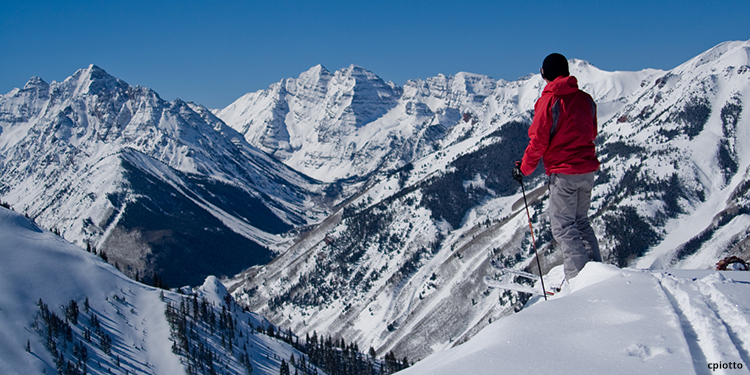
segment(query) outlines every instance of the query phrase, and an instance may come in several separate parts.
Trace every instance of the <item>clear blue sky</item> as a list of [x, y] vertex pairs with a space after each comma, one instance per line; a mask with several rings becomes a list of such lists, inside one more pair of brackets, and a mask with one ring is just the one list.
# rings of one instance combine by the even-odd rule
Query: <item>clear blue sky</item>
[[152, 88], [168, 101], [178, 98], [221, 109], [247, 92], [261, 90], [284, 78], [296, 76], [318, 63], [333, 71], [356, 63], [384, 78], [402, 86], [407, 80], [466, 71], [511, 80], [537, 71], [547, 53], [560, 52], [570, 58], [584, 59], [604, 70], [670, 69], [723, 41], [750, 39], [750, 1], [553, 1], [521, 0], [507, 1], [439, 0], [299, 1], [287, 0], [259, 1], [246, 0], [120, 1], [76, 1], [0, 0], [0, 95], [22, 86], [34, 75], [48, 82], [60, 81], [93, 63], [130, 84]]

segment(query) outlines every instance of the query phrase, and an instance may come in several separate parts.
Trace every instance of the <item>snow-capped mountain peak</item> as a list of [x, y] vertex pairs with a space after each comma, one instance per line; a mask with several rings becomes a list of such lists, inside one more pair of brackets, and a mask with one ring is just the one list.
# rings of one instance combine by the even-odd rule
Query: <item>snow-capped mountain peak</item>
[[[84, 247], [90, 245], [105, 251], [132, 276], [159, 276], [180, 283], [195, 283], [214, 271], [201, 270], [207, 263], [198, 261], [193, 275], [170, 271], [182, 261], [171, 256], [157, 255], [166, 244], [184, 237], [174, 235], [194, 225], [199, 226], [185, 233], [201, 233], [221, 239], [234, 238], [231, 251], [214, 259], [236, 264], [238, 273], [244, 266], [235, 262], [237, 256], [260, 263], [268, 261], [272, 253], [269, 247], [279, 241], [278, 235], [294, 225], [305, 223], [326, 209], [313, 206], [311, 200], [320, 188], [316, 182], [291, 170], [245, 142], [243, 137], [201, 106], [180, 101], [165, 102], [151, 89], [130, 86], [94, 64], [62, 81], [47, 85], [34, 77], [24, 88], [0, 97], [0, 153], [2, 157], [0, 187], [4, 200], [37, 220], [43, 227], [58, 229], [64, 237]], [[162, 229], [155, 237], [143, 236], [143, 220], [152, 220]]]
[[[376, 174], [385, 174], [399, 168], [437, 148], [444, 147], [464, 138], [468, 132], [481, 133], [489, 131], [494, 124], [528, 114], [545, 83], [537, 76], [515, 82], [497, 81], [485, 75], [463, 72], [448, 76], [442, 74], [424, 79], [409, 80], [402, 88], [384, 81], [372, 72], [355, 65], [331, 73], [318, 64], [295, 79], [287, 79], [264, 90], [247, 94], [224, 109], [213, 111], [216, 115], [242, 134], [248, 142], [272, 154], [292, 168], [321, 180], [332, 181], [343, 178], [360, 179]], [[624, 97], [631, 94], [662, 71], [648, 69], [640, 72], [604, 72], [583, 60], [571, 60], [571, 71], [578, 76], [582, 87], [600, 100], [605, 117], [622, 108]], [[487, 119], [488, 112], [500, 112], [493, 118]]]
[[699, 70], [706, 65], [711, 65], [713, 69], [721, 67], [732, 67], [736, 68], [747, 67], [750, 56], [750, 41], [727, 41], [716, 46], [700, 54], [674, 69], [674, 72], [678, 74]]
[[36, 76], [34, 76], [24, 85], [23, 89], [26, 90], [36, 90], [40, 91], [47, 90], [49, 86], [50, 85], [41, 78]]

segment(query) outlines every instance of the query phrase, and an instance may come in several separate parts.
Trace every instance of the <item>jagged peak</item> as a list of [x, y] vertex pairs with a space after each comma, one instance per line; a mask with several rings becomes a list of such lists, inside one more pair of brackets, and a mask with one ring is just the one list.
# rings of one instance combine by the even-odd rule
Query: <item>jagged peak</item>
[[590, 62], [586, 60], [578, 59], [573, 58], [568, 60], [570, 74], [575, 76], [597, 74], [606, 73], [600, 69]]
[[47, 89], [50, 85], [41, 78], [37, 76], [34, 76], [29, 79], [29, 81], [24, 85], [23, 89], [25, 90], [32, 89]]
[[321, 64], [317, 64], [299, 75], [298, 79], [304, 82], [317, 81], [322, 78], [329, 77], [333, 74]]
[[229, 294], [225, 286], [214, 276], [207, 276], [204, 283], [199, 289], [203, 294], [207, 301], [211, 302], [215, 305], [220, 306], [224, 304]]
[[355, 64], [349, 64], [351, 65], [347, 68], [345, 68], [354, 72], [370, 72], [370, 71], [362, 66]]
[[81, 93], [97, 94], [102, 92], [116, 90], [114, 89], [128, 87], [129, 85], [123, 81], [109, 74], [105, 70], [94, 64], [90, 64], [88, 68], [78, 70], [70, 77], [65, 80], [64, 84], [74, 85], [76, 88], [76, 92]]
[[569, 66], [576, 66], [582, 68], [586, 67], [587, 68], [591, 67], [592, 68], [596, 68], [593, 64], [586, 60], [578, 59], [574, 58], [568, 60]]
[[184, 108], [189, 108], [189, 105], [183, 100], [179, 98], [175, 98], [172, 102], [169, 103], [169, 107], [172, 109], [181, 110]]
[[354, 78], [359, 80], [370, 81], [380, 81], [385, 82], [378, 75], [371, 71], [361, 66], [352, 63], [349, 67], [340, 69], [336, 72], [336, 76], [348, 78]]
[[72, 77], [79, 80], [84, 79], [94, 80], [99, 79], [114, 79], [114, 77], [108, 74], [105, 70], [94, 64], [90, 64], [87, 68], [78, 70], [74, 73]]
[[457, 73], [454, 76], [455, 78], [464, 79], [474, 80], [479, 79], [488, 79], [495, 80], [490, 77], [485, 75], [474, 73], [462, 71]]
[[449, 78], [451, 82], [451, 88], [454, 90], [466, 92], [468, 94], [489, 95], [490, 92], [496, 88], [497, 82], [491, 77], [484, 75], [466, 72], [460, 72]]
[[308, 70], [308, 72], [315, 73], [319, 75], [326, 75], [330, 74], [330, 71], [321, 64], [317, 64]]
[[102, 72], [106, 74], [106, 71], [98, 66], [94, 64], [90, 64], [87, 70], [94, 72]]

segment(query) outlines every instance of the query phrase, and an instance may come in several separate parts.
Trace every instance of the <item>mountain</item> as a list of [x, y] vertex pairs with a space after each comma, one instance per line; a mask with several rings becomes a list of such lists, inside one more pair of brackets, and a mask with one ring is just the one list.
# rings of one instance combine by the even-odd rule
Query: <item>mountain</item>
[[283, 80], [262, 91], [247, 94], [222, 110], [213, 111], [216, 115], [242, 134], [249, 143], [273, 155], [294, 169], [318, 179], [331, 182], [344, 179], [361, 179], [376, 171], [397, 168], [440, 147], [439, 141], [462, 118], [461, 105], [491, 91], [496, 82], [486, 77], [463, 73], [454, 79], [441, 76], [426, 81], [411, 81], [403, 88], [384, 81], [368, 70], [354, 65], [331, 73], [319, 64], [295, 79], [291, 78]]
[[748, 204], [750, 150], [745, 146], [750, 132], [748, 117], [748, 99], [750, 95], [750, 42], [728, 42], [719, 45], [672, 70], [634, 95], [632, 103], [611, 119], [603, 131], [605, 159], [618, 161], [603, 169], [600, 178], [608, 179], [611, 174], [623, 175], [611, 191], [602, 190], [602, 203], [611, 200], [627, 210], [631, 207], [655, 227], [650, 239], [644, 236], [642, 245], [630, 244], [622, 237], [619, 242], [619, 259], [646, 254], [634, 264], [640, 267], [659, 268], [671, 267], [690, 268], [707, 268], [726, 253], [748, 257], [748, 232], [750, 208]]
[[[379, 356], [391, 351], [414, 360], [467, 341], [491, 322], [522, 308], [528, 296], [488, 289], [480, 280], [491, 272], [487, 258], [498, 258], [505, 265], [537, 272], [520, 187], [510, 177], [510, 168], [523, 152], [535, 102], [545, 85], [538, 75], [509, 82], [460, 73], [455, 76], [413, 81], [404, 86], [395, 106], [370, 124], [348, 124], [363, 133], [373, 125], [367, 139], [383, 153], [368, 153], [361, 173], [347, 167], [347, 157], [327, 159], [326, 173], [368, 181], [331, 216], [296, 238], [296, 242], [270, 264], [249, 269], [226, 282], [235, 298], [274, 322], [284, 322], [299, 332], [325, 332], [375, 349]], [[598, 174], [590, 212], [606, 264], [647, 268], [710, 268], [725, 255], [749, 256], [750, 214], [748, 203], [750, 153], [744, 146], [750, 134], [750, 122], [746, 116], [750, 91], [750, 42], [725, 42], [670, 71], [603, 72], [584, 60], [570, 60], [571, 72], [597, 101], [600, 132], [596, 143], [603, 166]], [[546, 179], [539, 170], [525, 182], [544, 274], [563, 261], [551, 234], [547, 212]], [[388, 123], [417, 130], [419, 124], [441, 124], [442, 129], [422, 154], [373, 134]], [[299, 107], [289, 104], [290, 113], [275, 123], [295, 140], [296, 108], [303, 108], [310, 113], [330, 113], [328, 105]], [[238, 125], [226, 114], [243, 112], [238, 105], [215, 113], [236, 129]], [[291, 90], [276, 101], [294, 103]], [[305, 143], [290, 152], [306, 156]], [[284, 162], [303, 171], [290, 155]], [[329, 150], [322, 140], [312, 149]], [[386, 162], [391, 155], [400, 155], [397, 163]], [[267, 123], [260, 114], [251, 124]], [[322, 71], [318, 66], [300, 77]], [[408, 114], [406, 107], [425, 109]], [[243, 98], [262, 96], [268, 89]], [[398, 134], [418, 134], [407, 130]]]
[[[344, 179], [358, 180], [365, 179], [374, 173], [387, 174], [411, 162], [475, 134], [480, 134], [530, 110], [543, 88], [543, 81], [538, 77], [527, 77], [516, 82], [498, 81], [486, 76], [463, 72], [450, 76], [440, 75], [422, 80], [410, 80], [402, 88], [385, 82], [373, 73], [355, 65], [331, 73], [319, 64], [296, 78], [289, 78], [272, 85], [268, 89], [246, 94], [225, 108], [212, 111], [230, 126], [242, 134], [249, 143], [271, 154], [292, 168], [312, 177], [331, 182]], [[659, 73], [654, 70], [626, 74], [602, 72], [584, 61], [574, 61], [591, 84], [584, 89], [595, 90], [599, 100], [608, 103], [605, 109], [618, 108], [617, 99], [630, 92], [645, 79]]]
[[323, 185], [288, 168], [246, 143], [242, 137], [202, 106], [177, 100], [167, 103], [150, 89], [131, 86], [93, 65], [58, 83], [48, 84], [39, 78], [33, 78], [23, 87], [0, 97], [0, 193], [5, 201], [43, 226], [54, 230], [81, 247], [93, 246], [132, 277], [159, 278], [171, 285], [198, 285], [209, 275], [232, 275], [253, 264], [264, 264], [271, 260], [281, 234], [297, 226], [308, 224], [327, 211], [320, 204]]
[[[279, 336], [268, 336], [270, 323], [256, 314], [245, 311], [232, 301], [223, 285], [214, 277], [208, 277], [201, 287], [177, 293], [158, 289], [133, 281], [96, 256], [35, 225], [19, 214], [0, 207], [0, 291], [0, 374], [44, 373], [107, 374], [209, 374], [278, 374], [283, 363], [293, 356], [300, 360], [305, 355]], [[190, 337], [185, 336], [188, 325]]]

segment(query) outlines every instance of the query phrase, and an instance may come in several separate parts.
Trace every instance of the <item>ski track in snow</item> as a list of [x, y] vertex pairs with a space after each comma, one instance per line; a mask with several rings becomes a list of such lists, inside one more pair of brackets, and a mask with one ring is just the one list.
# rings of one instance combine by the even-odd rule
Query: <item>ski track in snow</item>
[[[733, 303], [730, 295], [719, 287], [734, 284], [733, 280], [727, 279], [720, 273], [714, 273], [701, 279], [680, 279], [669, 273], [655, 274], [680, 320], [693, 360], [697, 374], [708, 374], [714, 372], [708, 368], [707, 363], [715, 363], [724, 358], [728, 359], [732, 358], [740, 360], [745, 364], [750, 364], [750, 324], [747, 309], [743, 312], [739, 304]], [[744, 373], [750, 373], [745, 366]]]

